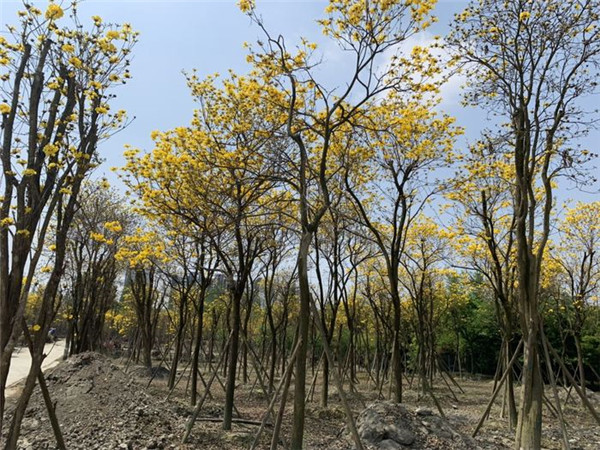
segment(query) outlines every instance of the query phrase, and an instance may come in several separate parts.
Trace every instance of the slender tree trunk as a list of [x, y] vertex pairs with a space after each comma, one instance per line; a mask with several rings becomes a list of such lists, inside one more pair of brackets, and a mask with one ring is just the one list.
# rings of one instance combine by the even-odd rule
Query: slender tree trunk
[[[191, 371], [192, 369], [191, 382], [191, 405], [195, 407], [197, 400], [197, 390], [198, 378], [199, 362], [201, 350], [203, 334], [203, 325], [204, 303], [206, 288], [203, 287], [200, 293], [198, 309], [198, 320], [195, 337], [196, 338], [192, 358], [192, 364]], [[209, 359], [213, 357], [209, 352]]]
[[301, 450], [303, 446], [303, 437], [305, 416], [306, 366], [307, 346], [310, 323], [310, 289], [308, 275], [308, 256], [309, 250], [313, 237], [313, 232], [309, 230], [303, 229], [298, 256], [298, 273], [300, 304], [299, 319], [299, 334], [298, 338], [300, 343], [298, 354], [295, 362], [296, 366], [296, 370], [294, 384], [294, 401], [291, 446], [291, 450]]
[[227, 376], [226, 393], [224, 409], [223, 430], [231, 430], [233, 411], [234, 398], [239, 342], [241, 323], [241, 316], [240, 311], [241, 301], [243, 294], [243, 290], [238, 287], [234, 291], [232, 297], [231, 319], [232, 327], [231, 341], [229, 347], [229, 355], [227, 367]]
[[171, 389], [174, 387], [176, 379], [177, 373], [177, 369], [181, 355], [183, 343], [183, 337], [185, 329], [185, 320], [180, 314], [180, 321], [177, 332], [174, 351], [173, 359], [171, 363], [171, 368], [169, 376], [168, 384], [168, 388]]
[[325, 409], [328, 405], [329, 381], [329, 362], [327, 358], [323, 358], [322, 375], [322, 381], [321, 402], [321, 406]]
[[148, 369], [152, 368], [152, 348], [151, 337], [149, 336], [150, 332], [145, 325], [141, 325], [145, 328], [141, 333], [142, 337], [142, 351], [143, 363]]
[[581, 348], [581, 341], [579, 333], [575, 333], [574, 338], [576, 349], [577, 355], [578, 369], [580, 382], [581, 390], [584, 396], [586, 396], [586, 382], [584, 369], [582, 349]]
[[273, 392], [274, 384], [275, 373], [277, 362], [277, 335], [275, 327], [272, 324], [272, 319], [273, 318], [269, 317], [271, 336], [272, 341], [271, 344], [270, 367], [269, 370], [269, 385], [268, 389], [270, 394]]
[[[517, 419], [518, 419], [515, 399], [514, 388], [514, 375], [512, 370], [510, 370], [507, 376], [506, 384], [508, 405], [509, 421], [509, 425], [511, 430], [517, 426]], [[508, 367], [512, 356], [512, 352], [510, 343], [507, 339], [507, 343], [505, 347], [505, 353], [504, 357], [505, 363], [504, 365], [505, 369]]]
[[401, 329], [401, 308], [400, 299], [398, 293], [397, 286], [396, 284], [396, 289], [392, 289], [394, 320], [393, 348], [395, 353], [394, 357], [392, 359], [394, 363], [393, 372], [395, 389], [394, 390], [394, 401], [398, 403], [402, 402], [403, 387], [402, 386], [402, 377], [403, 373], [401, 351], [401, 341], [400, 337]]

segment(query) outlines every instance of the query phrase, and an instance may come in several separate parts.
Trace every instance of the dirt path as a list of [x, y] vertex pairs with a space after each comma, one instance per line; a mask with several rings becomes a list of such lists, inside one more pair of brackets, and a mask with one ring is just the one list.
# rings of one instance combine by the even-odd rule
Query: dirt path
[[[7, 382], [7, 387], [10, 387], [23, 379], [28, 375], [31, 363], [31, 359], [30, 354], [27, 348], [17, 348], [12, 356]], [[46, 344], [46, 345], [44, 350], [47, 356], [42, 365], [42, 369], [47, 369], [57, 364], [62, 356], [64, 351], [64, 341], [60, 341], [53, 344]]]

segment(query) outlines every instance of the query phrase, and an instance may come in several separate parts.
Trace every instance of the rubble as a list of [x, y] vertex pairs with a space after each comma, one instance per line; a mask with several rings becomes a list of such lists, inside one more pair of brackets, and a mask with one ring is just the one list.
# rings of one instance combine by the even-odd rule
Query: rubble
[[[414, 449], [442, 449], [446, 450], [455, 449], [476, 449], [477, 445], [473, 439], [456, 431], [446, 420], [435, 414], [429, 409], [421, 407], [414, 409], [407, 406], [388, 401], [379, 401], [371, 404], [360, 413], [356, 421], [357, 430], [362, 442], [368, 449], [387, 450]], [[347, 433], [347, 439], [351, 439]]]
[[[49, 390], [56, 405], [56, 412], [66, 444], [68, 449], [105, 450], [118, 448], [127, 449], [158, 449], [181, 448], [180, 443], [185, 417], [177, 411], [175, 405], [166, 404], [148, 394], [131, 375], [124, 372], [109, 359], [97, 353], [84, 353], [72, 357], [62, 363], [46, 376]], [[55, 441], [41, 394], [37, 389], [31, 399], [23, 424], [23, 436], [19, 445], [19, 449], [55, 449]]]

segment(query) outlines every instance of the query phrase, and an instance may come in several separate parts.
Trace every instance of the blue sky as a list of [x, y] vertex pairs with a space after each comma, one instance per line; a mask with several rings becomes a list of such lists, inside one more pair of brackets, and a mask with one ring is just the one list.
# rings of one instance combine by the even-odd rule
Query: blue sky
[[[84, 22], [94, 15], [100, 15], [105, 22], [130, 23], [141, 35], [135, 50], [131, 68], [132, 80], [116, 92], [118, 96], [113, 109], [125, 109], [136, 118], [129, 127], [102, 145], [101, 152], [106, 161], [97, 171], [97, 175], [106, 175], [114, 184], [119, 185], [109, 167], [123, 165], [122, 151], [125, 143], [149, 151], [152, 147], [150, 132], [157, 129], [164, 130], [188, 124], [194, 107], [181, 71], [197, 69], [200, 76], [217, 72], [223, 74], [229, 69], [242, 73], [248, 70], [243, 43], [256, 41], [260, 36], [259, 29], [237, 8], [235, 0], [191, 0], [169, 1], [134, 0], [84, 0], [79, 7], [79, 16]], [[325, 77], [334, 84], [338, 75], [342, 81], [344, 65], [332, 44], [325, 42], [316, 21], [321, 15], [327, 1], [258, 1], [258, 10], [263, 17], [268, 28], [275, 34], [283, 34], [290, 43], [302, 36], [317, 43], [324, 56]], [[485, 123], [485, 114], [472, 108], [466, 109], [459, 106], [459, 93], [462, 80], [458, 79], [451, 82], [443, 91], [444, 98], [443, 109], [457, 118], [458, 124], [467, 128], [466, 141], [475, 140]], [[414, 39], [415, 43], [429, 40], [434, 35], [445, 35], [454, 12], [460, 12], [467, 4], [467, 0], [439, 0], [435, 13], [440, 20], [425, 35]], [[6, 24], [16, 23], [16, 10], [23, 8], [20, 0], [0, 0], [0, 21], [4, 32]], [[599, 152], [600, 133], [596, 131], [586, 140], [592, 151]], [[47, 2], [30, 1], [41, 9], [45, 9]], [[588, 200], [600, 198], [597, 194], [582, 196]], [[567, 195], [577, 198], [581, 195], [571, 190]], [[597, 104], [600, 98], [588, 100]]]

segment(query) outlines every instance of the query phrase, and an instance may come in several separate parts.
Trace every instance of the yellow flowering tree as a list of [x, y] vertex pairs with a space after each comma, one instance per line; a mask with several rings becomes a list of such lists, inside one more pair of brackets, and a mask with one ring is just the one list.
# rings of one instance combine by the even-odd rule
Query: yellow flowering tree
[[169, 319], [174, 328], [175, 338], [173, 345], [174, 349], [173, 356], [170, 363], [170, 372], [168, 382], [169, 389], [175, 385], [178, 366], [184, 350], [185, 334], [189, 324], [195, 320], [197, 324], [195, 332], [195, 345], [192, 353], [191, 402], [193, 406], [196, 402], [197, 376], [193, 374], [198, 368], [202, 339], [202, 324], [204, 313], [204, 300], [217, 266], [218, 260], [205, 235], [195, 235], [180, 217], [173, 217], [170, 224], [170, 228], [167, 232], [166, 246], [164, 253], [169, 255], [169, 260], [166, 264], [158, 266], [170, 291], [169, 300], [167, 308]]
[[600, 202], [584, 203], [580, 202], [566, 212], [564, 219], [559, 226], [560, 240], [557, 247], [551, 254], [552, 259], [557, 263], [571, 300], [570, 329], [574, 339], [577, 355], [579, 382], [585, 395], [586, 384], [583, 354], [581, 343], [582, 332], [585, 325], [592, 299], [599, 294], [600, 284], [600, 260], [598, 256], [600, 249]]
[[18, 27], [9, 27], [9, 33], [0, 37], [0, 63], [3, 67], [1, 77], [4, 103], [0, 104], [2, 179], [3, 192], [0, 201], [0, 320], [0, 421], [4, 416], [4, 388], [14, 345], [20, 332], [25, 302], [52, 217], [57, 217], [54, 266], [49, 276], [37, 321], [43, 330], [35, 336], [34, 362], [13, 421], [6, 445], [15, 446], [25, 408], [39, 372], [45, 335], [50, 323], [65, 256], [67, 232], [73, 217], [82, 181], [98, 162], [97, 145], [121, 128], [126, 120], [124, 111], [111, 112], [109, 102], [114, 87], [128, 77], [128, 56], [137, 37], [129, 25], [117, 26], [94, 21], [90, 27], [84, 27], [77, 18], [75, 5], [67, 12], [59, 4], [51, 2], [45, 12], [30, 4], [25, 3]]
[[68, 328], [66, 339], [67, 350], [70, 355], [87, 351], [98, 351], [101, 347], [104, 336], [105, 314], [113, 308], [117, 291], [116, 281], [122, 267], [115, 258], [122, 238], [133, 223], [132, 214], [122, 206], [123, 201], [114, 189], [105, 190], [105, 182], [100, 182], [86, 184], [80, 195], [79, 206], [68, 234], [68, 261], [65, 268], [64, 280], [68, 286], [61, 306], [64, 314], [67, 318]]
[[[499, 151], [497, 147], [503, 144], [499, 141], [481, 141], [469, 147], [467, 152], [456, 156], [460, 164], [454, 180], [448, 184], [445, 195], [451, 202], [450, 210], [455, 219], [451, 227], [456, 236], [452, 241], [456, 264], [466, 269], [481, 274], [494, 293], [495, 308], [503, 340], [501, 349], [502, 366], [506, 369], [513, 355], [515, 329], [518, 325], [518, 314], [516, 300], [516, 258], [515, 233], [516, 224], [512, 200], [514, 169], [505, 153]], [[506, 379], [506, 392], [509, 427], [514, 428], [517, 423], [517, 413], [514, 392], [513, 373], [509, 372]]]
[[268, 95], [273, 102], [283, 95], [257, 77], [232, 74], [220, 82], [216, 75], [200, 81], [194, 73], [189, 75], [188, 82], [193, 95], [199, 105], [190, 126], [154, 134], [155, 148], [150, 154], [140, 155], [132, 150], [126, 152], [125, 180], [140, 197], [140, 210], [164, 223], [175, 217], [185, 224], [190, 235], [197, 238], [205, 236], [218, 256], [227, 278], [231, 301], [231, 325], [233, 333], [229, 349], [227, 387], [223, 427], [230, 430], [232, 416], [241, 322], [241, 302], [256, 258], [263, 250], [264, 230], [270, 226], [266, 213], [278, 210], [278, 205], [289, 201], [285, 192], [274, 189], [277, 183], [276, 169], [269, 157], [279, 143], [275, 137], [285, 121], [283, 115], [273, 108], [271, 101], [264, 101], [263, 95]]
[[147, 368], [152, 368], [152, 351], [155, 341], [157, 325], [159, 320], [160, 312], [165, 300], [167, 291], [161, 278], [158, 267], [167, 263], [170, 257], [165, 253], [166, 247], [161, 231], [154, 229], [149, 229], [139, 226], [129, 234], [123, 236], [115, 258], [125, 264], [127, 268], [124, 296], [125, 301], [130, 301], [136, 314], [139, 342], [143, 363]]
[[[277, 106], [286, 114], [286, 134], [293, 144], [283, 149], [281, 160], [293, 162], [286, 180], [295, 192], [299, 207], [298, 221], [302, 233], [297, 256], [300, 302], [299, 352], [295, 363], [294, 400], [294, 413], [291, 444], [293, 449], [302, 447], [304, 428], [306, 360], [310, 319], [310, 291], [308, 269], [308, 254], [319, 225], [331, 203], [329, 179], [340, 163], [333, 148], [338, 136], [380, 97], [390, 90], [424, 90], [425, 84], [421, 75], [428, 70], [426, 52], [409, 55], [401, 53], [401, 44], [411, 36], [428, 27], [433, 19], [431, 15], [435, 0], [393, 0], [381, 2], [366, 2], [362, 0], [331, 0], [320, 23], [324, 34], [342, 49], [352, 61], [352, 68], [337, 88], [329, 88], [319, 80], [315, 66], [315, 45], [303, 39], [295, 51], [290, 50], [284, 37], [272, 34], [262, 20], [251, 0], [242, 0], [240, 6], [264, 32], [265, 40], [255, 49], [251, 49], [248, 59], [253, 65], [257, 74], [268, 82], [281, 86], [285, 93], [284, 101]], [[385, 63], [386, 56], [391, 54], [389, 65]]]
[[[401, 317], [400, 290], [398, 274], [409, 230], [415, 218], [421, 211], [438, 187], [427, 181], [432, 173], [451, 157], [454, 138], [461, 130], [453, 126], [454, 118], [438, 115], [434, 110], [437, 101], [423, 99], [424, 91], [416, 91], [410, 99], [392, 92], [379, 104], [372, 107], [365, 115], [364, 121], [369, 124], [365, 132], [355, 131], [354, 136], [356, 148], [348, 152], [346, 168], [344, 172], [345, 186], [362, 227], [367, 230], [369, 238], [380, 251], [385, 262], [391, 299], [394, 309], [395, 352], [394, 356], [395, 400], [400, 402], [402, 397]], [[435, 72], [435, 66], [429, 70]]]
[[436, 370], [436, 338], [439, 315], [438, 306], [441, 302], [440, 293], [444, 290], [441, 286], [444, 281], [441, 263], [447, 256], [449, 235], [428, 218], [421, 216], [416, 218], [414, 223], [408, 230], [400, 263], [401, 267], [399, 279], [410, 301], [414, 314], [413, 324], [418, 348], [416, 366], [419, 376], [423, 395], [431, 395], [438, 408], [440, 407], [432, 391], [433, 374]]
[[[332, 344], [337, 328], [348, 327], [348, 346], [350, 373], [350, 383], [357, 382], [354, 366], [354, 355], [357, 324], [355, 303], [348, 297], [356, 297], [358, 285], [352, 283], [358, 273], [358, 265], [372, 255], [369, 243], [360, 237], [360, 230], [350, 218], [352, 214], [352, 208], [342, 189], [344, 181], [340, 178], [335, 185], [331, 182], [332, 206], [324, 217], [320, 226], [320, 232], [314, 236], [314, 251], [312, 258], [314, 263], [317, 286], [315, 297], [320, 317], [313, 318], [322, 322], [324, 334], [321, 338]], [[323, 353], [322, 362], [321, 407], [327, 407], [328, 401], [331, 364]]]
[[447, 41], [469, 80], [464, 99], [466, 103], [479, 106], [498, 116], [499, 127], [494, 130], [493, 135], [507, 144], [497, 149], [506, 153], [514, 170], [512, 178], [518, 284], [517, 295], [524, 346], [524, 358], [520, 404], [515, 439], [515, 448], [539, 448], [541, 444], [543, 391], [544, 387], [539, 349], [547, 347], [539, 305], [540, 276], [551, 228], [555, 184], [559, 176], [567, 175], [582, 181], [588, 178], [584, 166], [592, 155], [577, 144], [577, 139], [586, 134], [593, 119], [583, 105], [580, 99], [596, 90], [596, 74], [587, 68], [596, 66], [600, 61], [600, 3], [596, 0], [552, 0], [536, 2], [482, 0], [471, 2], [457, 18]]

